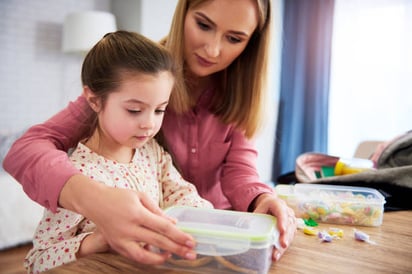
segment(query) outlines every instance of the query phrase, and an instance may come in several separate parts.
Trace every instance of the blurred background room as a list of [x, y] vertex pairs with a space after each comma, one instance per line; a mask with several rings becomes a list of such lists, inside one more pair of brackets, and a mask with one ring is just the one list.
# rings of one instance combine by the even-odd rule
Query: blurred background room
[[[412, 0], [272, 0], [274, 26], [273, 31], [268, 108], [264, 127], [255, 140], [259, 152], [258, 169], [263, 181], [272, 183], [278, 175], [294, 169], [295, 159], [299, 154], [309, 151], [316, 151], [342, 157], [351, 157], [359, 143], [365, 140], [388, 140], [411, 129], [412, 101]], [[0, 158], [4, 156], [12, 142], [30, 126], [45, 121], [81, 94], [80, 70], [85, 52], [66, 52], [62, 51], [64, 20], [70, 13], [85, 11], [102, 11], [114, 14], [117, 29], [136, 31], [156, 40], [163, 38], [168, 31], [177, 0], [0, 0]], [[2, 174], [0, 185], [0, 219], [2, 223], [0, 231], [0, 249], [30, 240], [42, 210], [23, 194], [21, 187], [6, 174]], [[11, 219], [17, 210], [23, 219], [11, 229], [3, 225], [7, 217]], [[9, 231], [14, 229], [18, 235], [12, 238]], [[36, 207], [31, 212], [27, 207]]]

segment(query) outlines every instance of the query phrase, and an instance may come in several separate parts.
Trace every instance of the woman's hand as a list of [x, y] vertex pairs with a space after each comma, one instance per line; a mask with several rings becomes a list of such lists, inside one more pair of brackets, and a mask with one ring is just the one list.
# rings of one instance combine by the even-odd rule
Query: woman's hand
[[296, 220], [294, 212], [291, 208], [287, 206], [285, 202], [274, 194], [265, 193], [258, 196], [255, 201], [255, 207], [254, 212], [257, 213], [271, 214], [277, 218], [277, 227], [280, 235], [279, 240], [281, 247], [278, 249], [274, 248], [272, 257], [273, 261], [278, 261], [283, 254], [286, 250], [294, 238], [296, 232], [297, 226]]
[[[154, 203], [143, 193], [125, 189], [113, 188], [93, 181], [83, 175], [79, 174], [70, 178], [61, 191], [61, 195], [59, 200], [61, 205], [66, 208], [74, 211], [92, 220], [96, 225], [106, 241], [113, 250], [126, 257], [141, 263], [150, 264], [161, 264], [173, 253], [187, 259], [196, 259], [196, 254], [193, 249], [195, 245], [194, 239], [190, 235], [183, 232], [175, 226], [175, 221], [166, 216], [160, 208]], [[165, 251], [161, 253], [152, 251], [147, 246], [154, 246]]]

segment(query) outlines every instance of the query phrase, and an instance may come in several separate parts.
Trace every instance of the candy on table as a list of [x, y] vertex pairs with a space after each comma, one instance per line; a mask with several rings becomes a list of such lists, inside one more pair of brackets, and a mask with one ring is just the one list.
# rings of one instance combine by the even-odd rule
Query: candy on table
[[319, 239], [323, 242], [330, 242], [332, 241], [334, 237], [332, 236], [328, 233], [324, 231], [319, 231], [318, 234], [317, 233]]
[[318, 226], [318, 223], [314, 220], [310, 218], [308, 219], [303, 219], [304, 223], [306, 226], [310, 226], [313, 227]]
[[318, 226], [318, 223], [312, 219], [308, 219], [296, 218], [297, 228], [302, 230], [306, 229], [310, 229], [310, 227], [313, 227]]
[[354, 237], [356, 240], [366, 242], [370, 244], [376, 244], [375, 242], [370, 240], [370, 236], [364, 232], [363, 232], [359, 230], [354, 229]]
[[309, 235], [316, 235], [318, 234], [318, 230], [312, 227], [310, 227], [306, 226], [303, 230], [304, 234]]
[[328, 232], [331, 236], [335, 236], [341, 238], [342, 238], [344, 234], [342, 229], [336, 228], [332, 228], [334, 227], [330, 228], [329, 228]]
[[320, 231], [317, 229], [313, 227], [309, 226], [305, 226], [303, 229], [304, 234], [308, 235], [313, 236], [317, 235], [319, 239], [323, 242], [330, 242], [334, 239], [339, 239], [343, 237], [343, 230], [338, 228], [329, 228], [329, 230], [327, 231]]
[[297, 229], [304, 229], [306, 227], [305, 223], [306, 223], [304, 219], [300, 218], [296, 218]]

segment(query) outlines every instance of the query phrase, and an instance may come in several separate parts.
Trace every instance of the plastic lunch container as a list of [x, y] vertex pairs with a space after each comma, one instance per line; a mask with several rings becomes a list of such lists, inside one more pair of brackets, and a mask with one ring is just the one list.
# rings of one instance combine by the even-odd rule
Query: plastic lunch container
[[345, 186], [316, 184], [307, 184], [285, 185], [280, 184], [276, 186], [276, 192], [280, 198], [284, 199], [289, 206], [293, 209], [297, 217], [308, 219], [310, 218], [318, 222], [350, 225], [371, 226], [378, 226], [382, 225], [385, 199], [382, 194], [373, 188]]
[[273, 245], [278, 246], [278, 239], [279, 235], [276, 225], [276, 218], [270, 215], [226, 210], [198, 208], [181, 206], [175, 206], [165, 210], [166, 214], [177, 219], [177, 226], [184, 231], [192, 235], [196, 241], [196, 251], [198, 255], [196, 261], [186, 260], [179, 257], [173, 257], [168, 260], [167, 266], [174, 268], [182, 267], [187, 270], [189, 268], [199, 273], [210, 273], [211, 270], [221, 270], [225, 273], [247, 273], [266, 274], [271, 264], [271, 260]]

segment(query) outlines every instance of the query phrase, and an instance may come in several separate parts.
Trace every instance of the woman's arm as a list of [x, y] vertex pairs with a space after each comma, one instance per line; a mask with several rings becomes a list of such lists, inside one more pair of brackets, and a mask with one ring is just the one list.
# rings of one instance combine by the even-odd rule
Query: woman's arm
[[295, 214], [292, 209], [287, 206], [285, 202], [278, 197], [274, 192], [272, 187], [260, 181], [256, 167], [257, 152], [252, 142], [245, 138], [243, 134], [234, 130], [231, 140], [231, 146], [228, 152], [223, 166], [222, 177], [222, 189], [229, 199], [233, 207], [238, 210], [244, 211], [248, 210], [258, 213], [271, 214], [277, 218], [277, 226], [280, 236], [279, 242], [281, 246], [274, 249], [273, 256], [273, 260], [278, 261], [288, 247], [295, 236], [296, 228]]
[[272, 187], [262, 182], [259, 176], [256, 165], [258, 153], [254, 146], [253, 142], [245, 137], [242, 133], [234, 129], [230, 136], [230, 146], [227, 151], [222, 165], [221, 186], [224, 194], [228, 198], [233, 209], [240, 211], [250, 211], [254, 209], [251, 206], [256, 197], [261, 194], [266, 193], [273, 194], [274, 192]]
[[69, 181], [63, 189], [61, 196], [65, 198], [59, 199], [64, 207], [65, 203], [64, 200], [72, 198], [71, 204], [75, 206], [74, 211], [79, 212], [94, 222], [111, 248], [126, 257], [136, 261], [148, 264], [156, 264], [163, 263], [166, 259], [168, 253], [159, 254], [146, 249], [140, 243], [142, 242], [147, 244], [178, 255], [187, 259], [195, 259], [196, 255], [193, 249], [195, 245], [194, 239], [188, 234], [178, 229], [173, 220], [166, 216], [162, 210], [144, 193], [135, 191], [129, 189], [115, 188], [99, 183], [94, 182], [83, 175], [75, 175]]
[[84, 136], [88, 129], [87, 120], [90, 118], [91, 110], [83, 96], [79, 96], [76, 101], [72, 102], [64, 109], [44, 123], [32, 127], [21, 137], [14, 143], [5, 158], [3, 163], [4, 169], [12, 175], [17, 181], [21, 183], [25, 192], [30, 198], [49, 209], [55, 211], [58, 205], [59, 194], [68, 179], [79, 172], [71, 163], [67, 155], [67, 151], [72, 147]]

